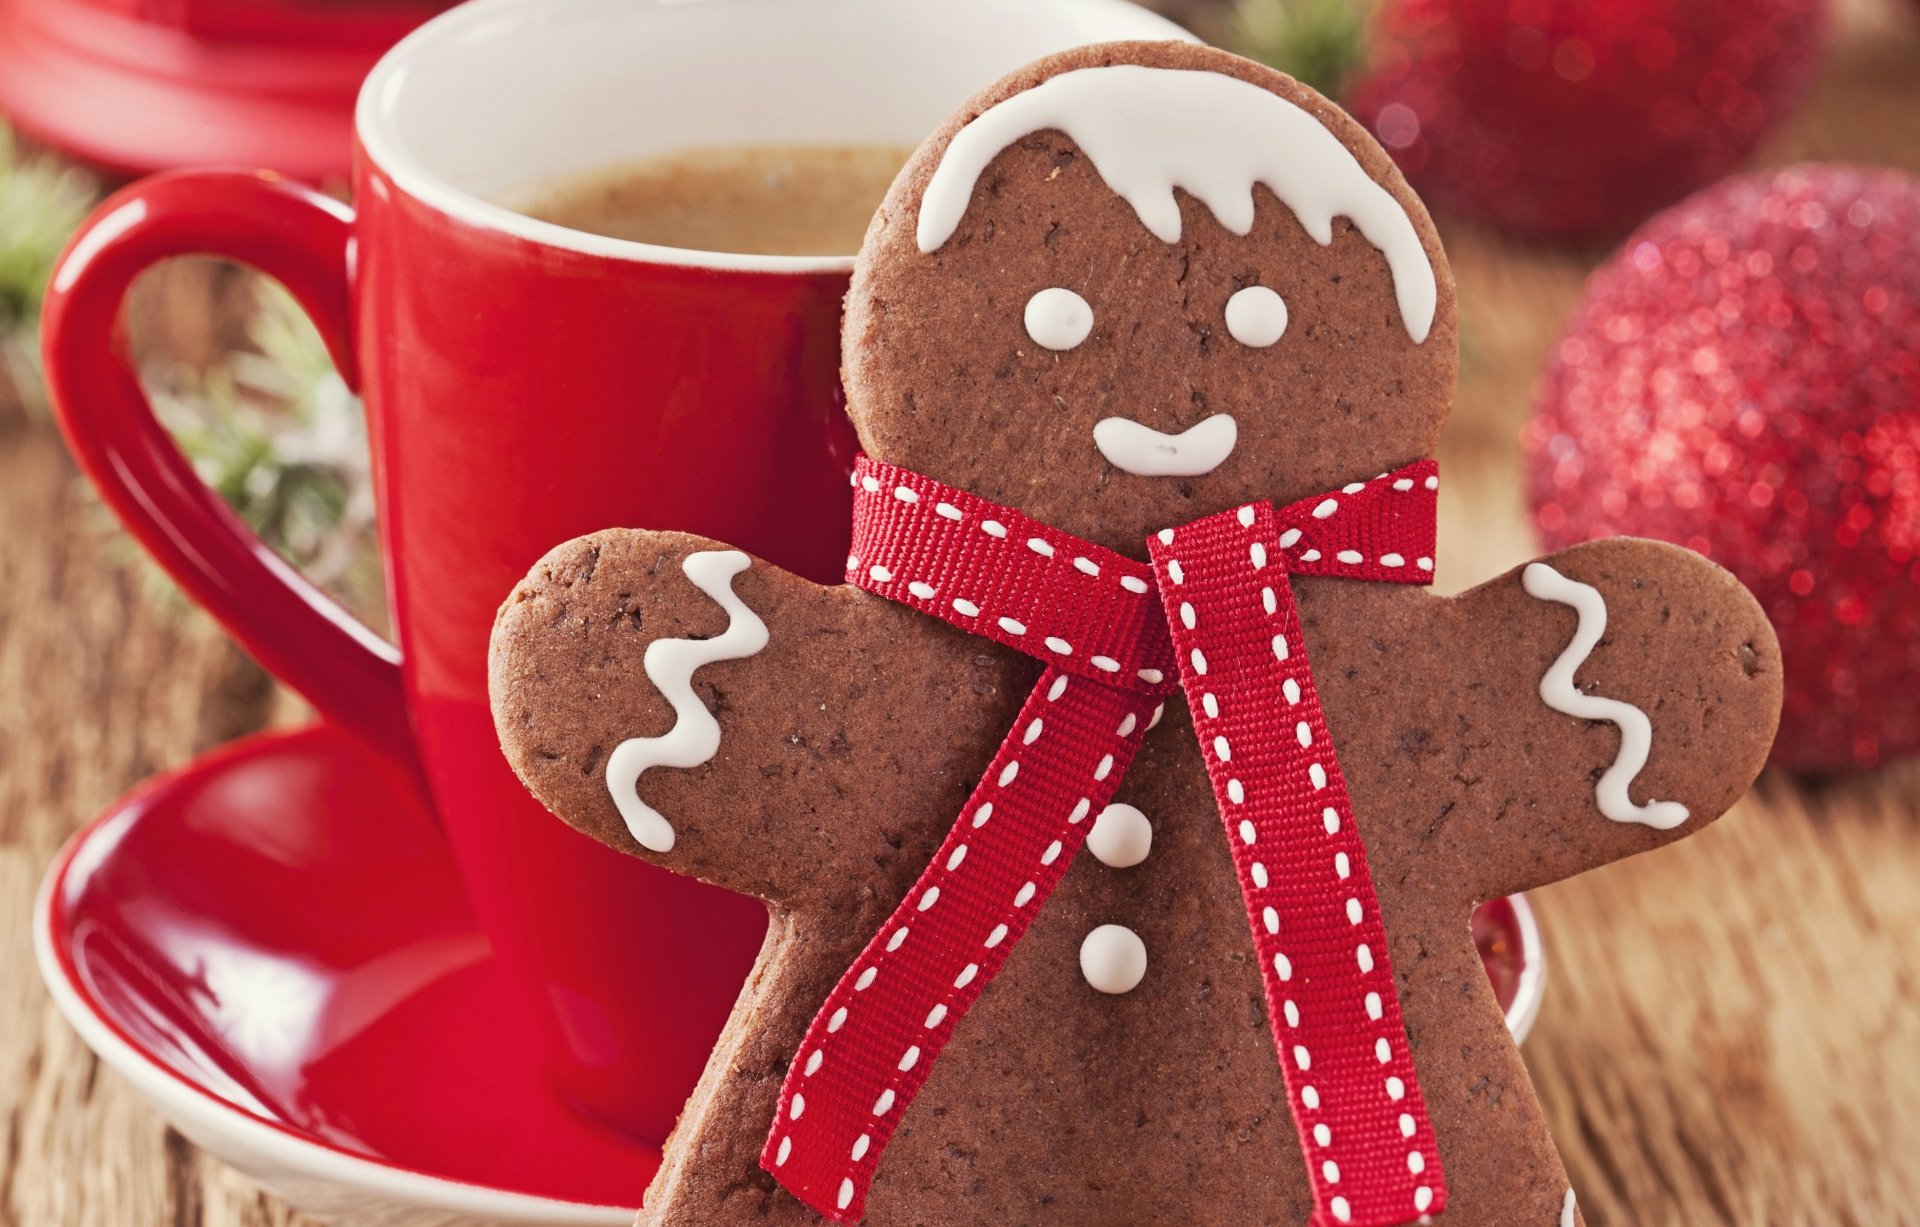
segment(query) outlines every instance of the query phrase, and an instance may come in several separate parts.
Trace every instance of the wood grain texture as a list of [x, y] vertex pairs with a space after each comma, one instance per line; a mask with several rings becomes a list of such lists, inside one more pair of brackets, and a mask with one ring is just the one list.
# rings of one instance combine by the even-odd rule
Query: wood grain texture
[[255, 727], [267, 716], [271, 694], [265, 682], [201, 615], [154, 606], [155, 586], [132, 568], [109, 561], [101, 512], [85, 503], [59, 440], [44, 427], [14, 426], [0, 438], [0, 723], [0, 1224], [10, 1227], [221, 1223], [259, 1227], [288, 1220], [164, 1128], [126, 1086], [107, 1074], [60, 1020], [36, 982], [27, 923], [35, 884], [62, 840], [83, 820], [141, 777]]
[[[1548, 1004], [1525, 1054], [1589, 1222], [1596, 1227], [1867, 1227], [1920, 1223], [1920, 764], [1900, 766], [1817, 788], [1771, 777], [1728, 820], [1674, 848], [1538, 892], [1552, 960]], [[293, 711], [200, 615], [168, 607], [112, 547], [52, 432], [0, 411], [0, 1068], [0, 1227], [311, 1227], [184, 1143], [83, 1049], [37, 986], [26, 921], [35, 884], [61, 839], [142, 776]], [[1457, 223], [1443, 228], [1459, 280], [1464, 354], [1458, 412], [1443, 444], [1441, 587], [1454, 591], [1490, 577], [1534, 553], [1522, 519], [1514, 441], [1535, 372], [1596, 254], [1519, 247]], [[1844, 38], [1809, 107], [1764, 153], [1767, 164], [1831, 157], [1920, 169], [1920, 27], [1905, 0], [1846, 0]], [[205, 334], [158, 320], [154, 333], [187, 350]]]

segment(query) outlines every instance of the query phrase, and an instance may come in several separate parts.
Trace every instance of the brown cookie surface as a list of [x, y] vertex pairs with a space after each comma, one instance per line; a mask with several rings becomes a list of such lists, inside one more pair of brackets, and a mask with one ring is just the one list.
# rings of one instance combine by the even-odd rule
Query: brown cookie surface
[[[869, 232], [849, 302], [844, 356], [850, 408], [867, 451], [1139, 558], [1146, 533], [1254, 500], [1288, 503], [1426, 456], [1448, 410], [1457, 358], [1451, 278], [1429, 221], [1382, 151], [1337, 108], [1281, 75], [1204, 47], [1135, 43], [1075, 51], [1022, 70], [972, 101], [909, 163]], [[508, 600], [494, 634], [492, 690], [503, 747], [530, 789], [560, 817], [616, 848], [767, 900], [775, 922], [758, 968], [671, 1142], [641, 1221], [665, 1224], [818, 1221], [758, 1166], [789, 1063], [821, 1002], [929, 862], [1040, 671], [1032, 659], [860, 589], [818, 587], [708, 541], [676, 534], [616, 530], [556, 549]], [[1406, 586], [1304, 578], [1294, 584], [1313, 673], [1371, 865], [1407, 1031], [1451, 1190], [1448, 1224], [1556, 1224], [1567, 1204], [1568, 1184], [1467, 928], [1475, 903], [1643, 851], [1701, 828], [1737, 799], [1763, 763], [1780, 700], [1779, 654], [1760, 610], [1729, 576], [1693, 554], [1643, 541], [1587, 545], [1544, 560], [1561, 585], [1513, 573], [1454, 599]], [[1082, 853], [942, 1054], [879, 1164], [865, 1219], [872, 1225], [1306, 1223], [1313, 1202], [1229, 849], [1183, 701], [1172, 698], [1116, 796], [1150, 828]], [[955, 138], [993, 109], [1070, 72], [1121, 65], [1250, 83], [1309, 115], [1400, 212], [1432, 279], [1430, 316], [1413, 320], [1385, 249], [1341, 216], [1321, 244], [1304, 215], [1258, 187], [1249, 232], [1238, 235], [1195, 195], [1177, 194], [1178, 239], [1155, 233], [1084, 148], [1059, 128], [1019, 135], [985, 161], [948, 236], [923, 252], [921, 208]], [[1128, 992], [1097, 991], [1081, 971], [1082, 942], [1102, 925], [1124, 926], [1147, 952], [1145, 973]], [[1184, 443], [1122, 448], [1100, 424], [1115, 417], [1174, 439], [1225, 414], [1233, 442], [1205, 471], [1155, 475], [1126, 467], [1201, 467]], [[1669, 830], [1607, 816], [1602, 782], [1626, 764], [1628, 804], [1682, 804], [1687, 819]], [[608, 786], [609, 757], [637, 738], [654, 758], [619, 799]], [[1628, 715], [1569, 714], [1584, 695], [1642, 712], [1652, 736], [1635, 766]], [[661, 756], [693, 742], [692, 702], [718, 726], [710, 754], [689, 766]], [[1227, 308], [1250, 285], [1275, 291], [1287, 318], [1274, 340], [1271, 303], [1233, 323]], [[1037, 294], [1071, 289], [1092, 323], [1066, 311], [1027, 320]], [[1550, 676], [1597, 615], [1607, 624], [1556, 691]], [[1192, 446], [1218, 452], [1218, 426]]]

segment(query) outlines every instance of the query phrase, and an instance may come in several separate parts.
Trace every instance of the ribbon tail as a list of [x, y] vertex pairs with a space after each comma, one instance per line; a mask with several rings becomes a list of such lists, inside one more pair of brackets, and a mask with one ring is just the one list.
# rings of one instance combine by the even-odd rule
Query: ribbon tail
[[838, 983], [813, 1021], [783, 1083], [780, 1108], [762, 1153], [761, 1166], [805, 1204], [835, 1223], [858, 1223], [882, 1153], [946, 1043], [1051, 894], [1131, 763], [1160, 700], [1152, 694], [1114, 688], [1048, 667], [1026, 701], [1008, 735], [926, 870]]
[[1344, 782], [1317, 695], [1271, 506], [1261, 503], [1163, 532], [1148, 542], [1185, 692], [1235, 863], [1261, 969], [1269, 1020], [1315, 1198], [1314, 1227], [1389, 1227], [1445, 1211], [1446, 1186], [1402, 1018], [1379, 907]]

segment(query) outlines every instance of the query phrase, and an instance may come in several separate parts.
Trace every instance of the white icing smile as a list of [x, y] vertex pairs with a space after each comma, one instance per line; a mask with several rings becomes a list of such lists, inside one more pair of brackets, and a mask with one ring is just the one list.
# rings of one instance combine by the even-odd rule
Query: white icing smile
[[1139, 476], [1198, 476], [1211, 472], [1227, 459], [1237, 442], [1237, 423], [1230, 414], [1214, 414], [1177, 435], [1167, 434], [1129, 419], [1112, 417], [1101, 420], [1093, 429], [1094, 442], [1105, 460], [1124, 471]]

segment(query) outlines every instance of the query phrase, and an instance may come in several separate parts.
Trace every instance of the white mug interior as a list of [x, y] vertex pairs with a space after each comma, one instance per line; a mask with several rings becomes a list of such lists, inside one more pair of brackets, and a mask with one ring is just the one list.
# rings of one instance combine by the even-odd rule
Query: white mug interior
[[593, 235], [532, 219], [497, 203], [532, 185], [690, 147], [772, 144], [916, 145], [965, 98], [1020, 65], [1064, 48], [1112, 40], [1189, 38], [1179, 27], [1127, 0], [473, 0], [433, 20], [396, 46], [371, 73], [360, 95], [355, 123], [362, 149], [401, 190], [458, 219], [551, 245], [627, 260], [798, 273], [845, 269], [852, 257], [742, 255], [671, 248]]

